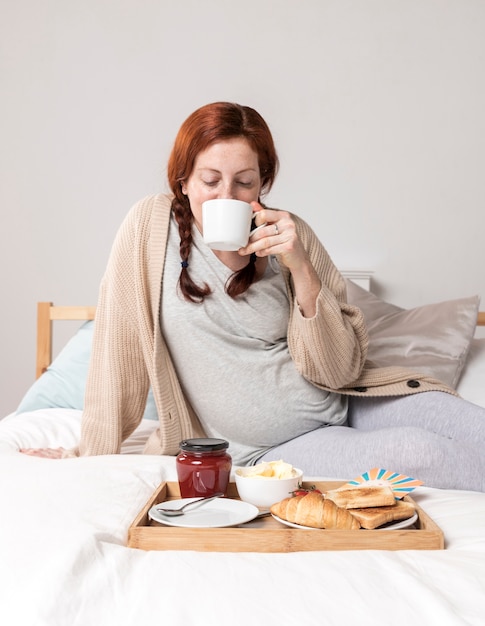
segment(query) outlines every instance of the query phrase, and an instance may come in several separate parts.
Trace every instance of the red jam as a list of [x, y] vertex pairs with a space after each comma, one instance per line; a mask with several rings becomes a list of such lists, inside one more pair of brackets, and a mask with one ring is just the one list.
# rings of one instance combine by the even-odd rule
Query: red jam
[[231, 456], [227, 452], [228, 442], [222, 439], [208, 438], [194, 438], [180, 442], [180, 452], [176, 459], [176, 466], [180, 490], [182, 498], [188, 497], [209, 496], [220, 492], [225, 494], [228, 486], [232, 464]]

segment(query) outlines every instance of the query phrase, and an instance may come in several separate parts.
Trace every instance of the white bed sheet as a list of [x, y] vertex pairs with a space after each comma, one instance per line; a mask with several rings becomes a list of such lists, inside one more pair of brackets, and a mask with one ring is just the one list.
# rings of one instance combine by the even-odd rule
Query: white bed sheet
[[48, 409], [0, 420], [0, 623], [11, 626], [74, 626], [164, 624], [187, 626], [213, 624], [282, 626], [343, 625], [354, 622], [362, 626], [425, 624], [482, 626], [485, 622], [485, 493], [420, 488], [415, 494], [416, 500], [443, 529], [447, 543], [444, 551], [371, 551], [311, 552], [280, 554], [244, 553], [207, 553], [191, 551], [142, 551], [125, 547], [129, 525], [161, 480], [175, 480], [174, 458], [140, 455], [144, 439], [157, 424], [145, 421], [119, 455], [55, 461], [19, 455], [18, 446], [71, 445], [79, 438], [80, 412], [61, 409]]

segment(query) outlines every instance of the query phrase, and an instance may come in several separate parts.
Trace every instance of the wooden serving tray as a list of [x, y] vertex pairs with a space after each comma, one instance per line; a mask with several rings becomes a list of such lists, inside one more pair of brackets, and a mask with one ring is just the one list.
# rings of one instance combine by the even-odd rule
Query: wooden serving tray
[[[150, 519], [147, 514], [151, 507], [164, 501], [180, 498], [178, 482], [163, 482], [148, 501], [129, 528], [127, 546], [147, 550], [182, 550], [228, 552], [280, 552], [346, 550], [435, 550], [444, 549], [444, 538], [442, 530], [435, 523], [408, 495], [403, 499], [412, 502], [418, 514], [418, 519], [411, 528], [392, 530], [312, 530], [291, 528], [282, 524], [271, 517], [260, 518], [235, 527], [191, 529], [162, 525]], [[309, 488], [313, 485], [322, 491], [336, 488], [346, 483], [339, 481], [303, 481], [303, 487]], [[230, 482], [227, 497], [238, 499], [236, 484]]]

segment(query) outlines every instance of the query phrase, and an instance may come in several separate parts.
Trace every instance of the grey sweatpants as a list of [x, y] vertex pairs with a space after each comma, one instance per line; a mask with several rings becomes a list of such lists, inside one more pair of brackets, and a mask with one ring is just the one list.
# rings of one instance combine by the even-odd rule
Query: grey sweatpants
[[258, 461], [282, 459], [303, 470], [305, 475], [351, 479], [374, 467], [378, 467], [408, 475], [421, 480], [429, 487], [485, 491], [485, 409], [444, 392], [425, 392], [403, 397], [381, 398], [350, 397], [349, 403], [348, 422], [346, 426], [331, 426], [317, 429], [274, 448], [261, 457]]

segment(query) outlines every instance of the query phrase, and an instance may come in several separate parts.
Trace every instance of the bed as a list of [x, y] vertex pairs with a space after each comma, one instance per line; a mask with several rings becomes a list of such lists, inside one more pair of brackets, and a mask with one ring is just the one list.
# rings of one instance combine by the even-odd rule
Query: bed
[[[18, 454], [19, 447], [73, 446], [79, 438], [83, 391], [95, 314], [95, 307], [56, 307], [41, 302], [38, 311], [37, 379], [21, 401], [18, 410], [0, 421], [1, 508], [0, 523], [0, 623], [13, 626], [122, 625], [155, 623], [187, 626], [193, 624], [338, 625], [356, 623], [360, 626], [426, 624], [482, 626], [485, 622], [485, 493], [467, 491], [439, 490], [421, 486], [412, 496], [444, 533], [444, 550], [342, 550], [279, 552], [237, 552], [192, 550], [189, 543], [183, 550], [143, 550], [127, 547], [128, 529], [160, 483], [176, 479], [174, 457], [141, 455], [143, 444], [156, 425], [151, 395], [141, 425], [123, 446], [121, 455], [51, 461]], [[475, 336], [475, 324], [485, 325], [477, 296], [406, 310], [391, 304], [349, 282], [349, 300], [361, 306], [368, 323], [374, 360], [383, 363], [394, 353], [407, 364], [417, 363], [449, 380], [465, 398], [485, 407], [485, 339]], [[52, 327], [64, 318], [86, 320], [51, 364]], [[304, 477], [308, 479], [348, 480], [353, 476]]]

